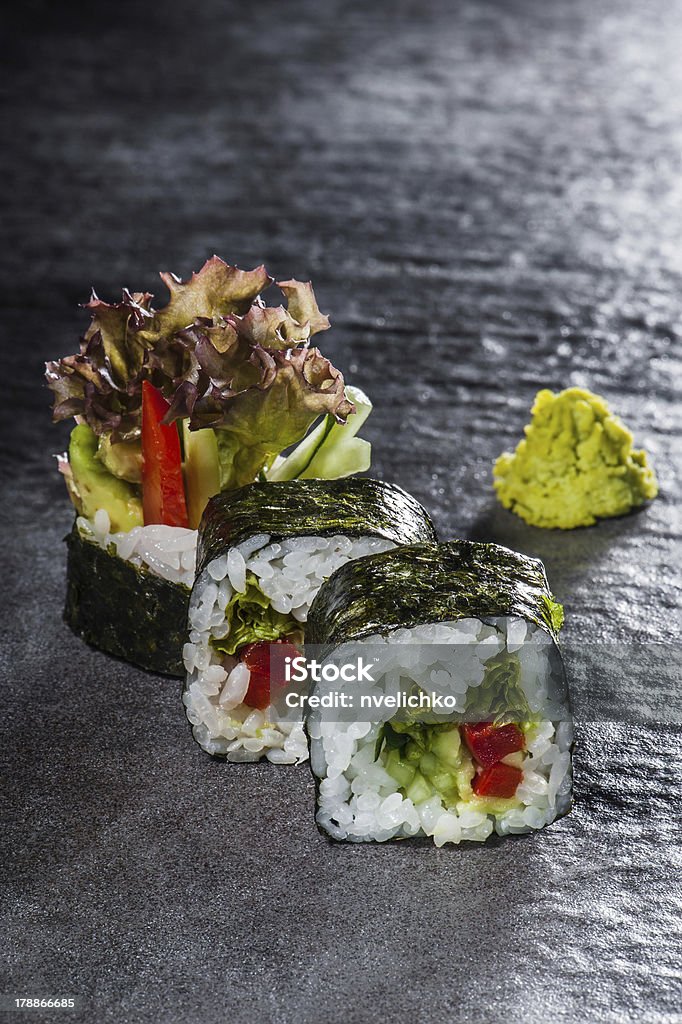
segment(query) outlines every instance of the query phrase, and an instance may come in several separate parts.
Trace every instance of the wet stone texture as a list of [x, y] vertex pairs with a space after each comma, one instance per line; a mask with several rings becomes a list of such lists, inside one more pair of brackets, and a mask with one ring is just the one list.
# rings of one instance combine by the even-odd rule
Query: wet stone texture
[[[213, 1022], [525, 1021], [679, 1021], [679, 724], [618, 712], [618, 680], [607, 681], [614, 720], [579, 720], [574, 813], [540, 835], [451, 850], [411, 844], [364, 848], [329, 845], [312, 827], [312, 785], [307, 769], [231, 768], [209, 761], [189, 738], [176, 681], [150, 676], [88, 649], [60, 621], [69, 508], [51, 456], [65, 445], [67, 428], [50, 426], [40, 361], [74, 350], [90, 285], [111, 300], [121, 285], [161, 292], [157, 267], [186, 275], [214, 251], [245, 267], [263, 261], [279, 276], [311, 277], [335, 327], [323, 340], [328, 355], [372, 395], [376, 408], [366, 430], [375, 446], [374, 473], [409, 488], [430, 509], [443, 536], [495, 540], [544, 559], [552, 587], [566, 605], [569, 644], [675, 642], [679, 639], [680, 434], [682, 8], [665, 0], [398, 2], [102, 3], [83, 9], [37, 1], [15, 6], [3, 53], [8, 140], [2, 150], [2, 446], [4, 587], [2, 669], [4, 902], [3, 993], [80, 996], [80, 1021]], [[534, 531], [493, 502], [490, 470], [492, 458], [517, 440], [537, 388], [583, 384], [605, 393], [653, 456], [662, 494], [647, 511], [572, 534]], [[657, 685], [656, 673], [631, 671], [621, 655], [623, 703]], [[606, 681], [577, 671], [578, 705]]]

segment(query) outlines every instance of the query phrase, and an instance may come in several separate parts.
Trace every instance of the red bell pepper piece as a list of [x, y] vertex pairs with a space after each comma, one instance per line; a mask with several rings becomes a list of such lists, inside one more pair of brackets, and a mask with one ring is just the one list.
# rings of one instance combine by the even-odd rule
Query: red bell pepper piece
[[273, 642], [282, 647], [271, 665], [270, 649], [271, 641], [258, 641], [244, 646], [239, 652], [239, 658], [248, 666], [250, 673], [249, 685], [243, 702], [251, 708], [263, 710], [276, 699], [276, 690], [286, 688], [288, 684], [285, 677], [285, 657], [296, 657], [300, 655], [299, 649], [292, 643], [284, 638]]
[[158, 524], [188, 528], [188, 520], [183, 481], [179, 435], [175, 424], [165, 425], [161, 423], [170, 406], [158, 390], [145, 380], [142, 385], [142, 448], [143, 458], [142, 481], [143, 513], [145, 525]]
[[501, 726], [496, 726], [491, 722], [466, 723], [462, 727], [463, 737], [468, 748], [477, 762], [485, 768], [496, 764], [509, 754], [524, 749], [525, 741], [523, 732], [517, 725], [512, 723]]
[[472, 785], [473, 791], [478, 797], [509, 798], [514, 796], [523, 774], [519, 768], [503, 763], [499, 763], [486, 768], [474, 778]]

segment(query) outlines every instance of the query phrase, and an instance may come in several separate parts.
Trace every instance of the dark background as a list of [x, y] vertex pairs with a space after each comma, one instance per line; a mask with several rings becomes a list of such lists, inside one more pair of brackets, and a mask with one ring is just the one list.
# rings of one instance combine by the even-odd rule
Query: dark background
[[[331, 846], [313, 828], [312, 787], [307, 771], [212, 764], [190, 740], [175, 681], [149, 676], [85, 648], [60, 621], [69, 505], [50, 455], [65, 446], [67, 426], [51, 427], [41, 362], [76, 350], [90, 286], [112, 301], [122, 285], [163, 295], [158, 268], [187, 275], [214, 252], [247, 268], [263, 261], [275, 276], [310, 278], [335, 327], [322, 339], [325, 351], [376, 403], [365, 432], [374, 443], [373, 473], [407, 486], [430, 508], [443, 535], [496, 540], [544, 558], [553, 590], [566, 604], [568, 641], [675, 641], [679, 634], [680, 486], [673, 456], [682, 433], [680, 344], [682, 248], [682, 3], [665, 0], [304, 2], [198, 3], [25, 4], [12, 11], [3, 49], [4, 113], [1, 268], [4, 558], [2, 688], [5, 899], [4, 993], [81, 996], [86, 1021], [473, 1021], [679, 1021], [679, 727], [579, 722], [575, 812], [540, 835], [453, 850], [406, 844], [369, 848]], [[662, 493], [647, 511], [572, 533], [533, 530], [494, 503], [490, 462], [518, 439], [536, 389], [582, 384], [605, 394], [653, 457]]]

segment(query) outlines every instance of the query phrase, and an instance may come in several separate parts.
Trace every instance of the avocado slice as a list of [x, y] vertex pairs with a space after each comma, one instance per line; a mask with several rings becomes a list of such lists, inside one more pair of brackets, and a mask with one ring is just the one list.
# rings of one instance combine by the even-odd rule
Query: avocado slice
[[91, 520], [99, 508], [106, 509], [110, 519], [112, 532], [128, 531], [134, 527], [143, 525], [142, 503], [134, 485], [118, 478], [110, 473], [97, 456], [98, 440], [94, 432], [85, 424], [79, 424], [72, 430], [69, 446], [69, 461], [75, 493], [77, 511]]
[[103, 435], [98, 438], [97, 456], [108, 471], [116, 477], [132, 483], [141, 483], [142, 477], [142, 451], [140, 441], [120, 442], [112, 443], [110, 435]]

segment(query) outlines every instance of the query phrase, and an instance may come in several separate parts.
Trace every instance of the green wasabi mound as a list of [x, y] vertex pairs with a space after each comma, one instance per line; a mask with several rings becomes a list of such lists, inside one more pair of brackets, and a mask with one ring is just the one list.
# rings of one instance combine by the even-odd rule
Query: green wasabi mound
[[587, 390], [575, 387], [556, 393], [545, 388], [537, 393], [531, 412], [531, 423], [524, 428], [525, 438], [520, 441], [515, 451], [502, 453], [493, 465], [494, 487], [503, 506], [514, 512], [529, 524], [537, 527], [568, 529], [592, 525], [600, 518], [619, 516], [655, 497], [658, 492], [657, 478], [644, 450], [633, 450], [633, 436], [617, 416], [613, 415], [603, 398]]

